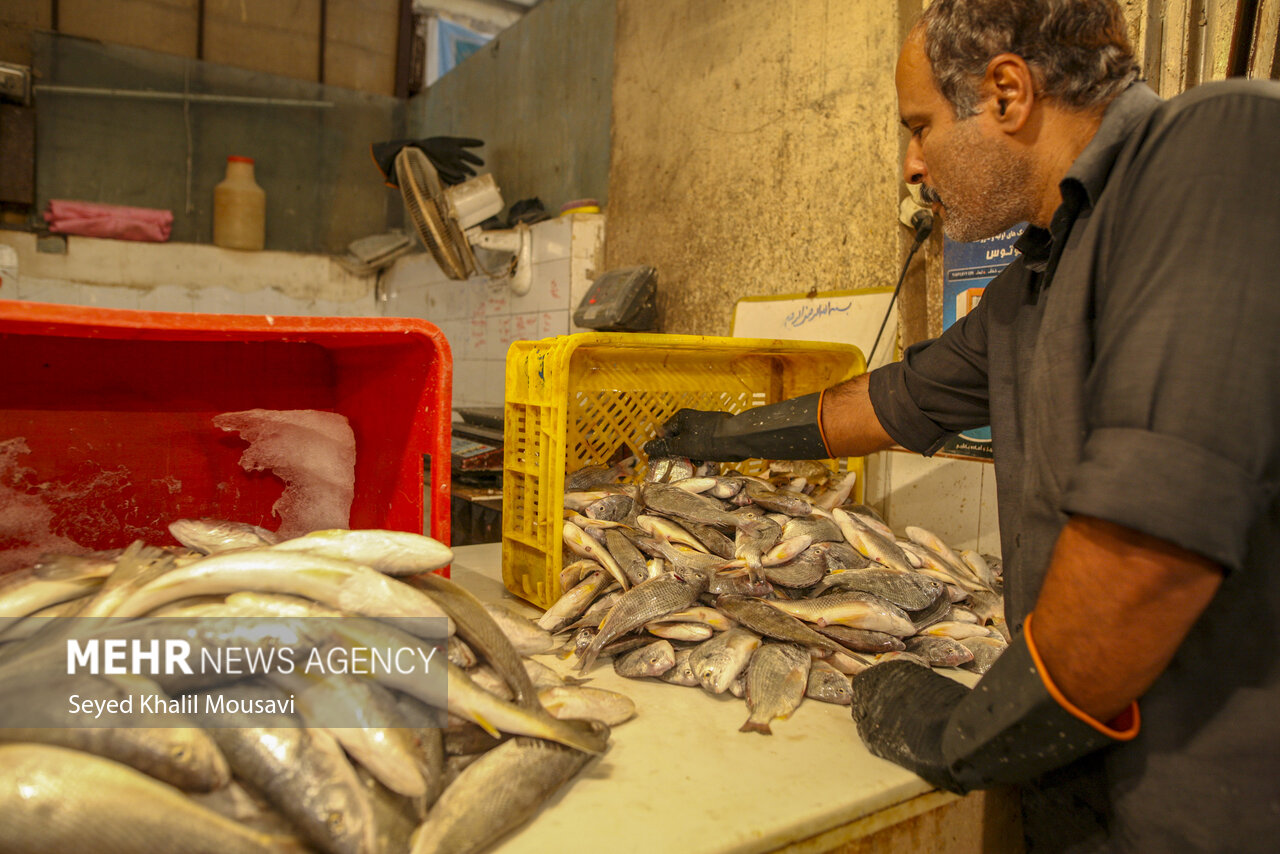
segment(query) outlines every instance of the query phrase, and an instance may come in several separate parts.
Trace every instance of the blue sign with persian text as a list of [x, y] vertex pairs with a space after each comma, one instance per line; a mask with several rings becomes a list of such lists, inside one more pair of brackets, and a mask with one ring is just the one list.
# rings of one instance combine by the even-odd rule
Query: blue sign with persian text
[[[943, 325], [946, 329], [977, 306], [987, 284], [999, 274], [1016, 255], [1014, 245], [1025, 229], [1025, 224], [1020, 224], [991, 238], [968, 243], [944, 239], [943, 260]], [[939, 453], [981, 459], [992, 459], [991, 436], [989, 427], [964, 431], [947, 441]]]

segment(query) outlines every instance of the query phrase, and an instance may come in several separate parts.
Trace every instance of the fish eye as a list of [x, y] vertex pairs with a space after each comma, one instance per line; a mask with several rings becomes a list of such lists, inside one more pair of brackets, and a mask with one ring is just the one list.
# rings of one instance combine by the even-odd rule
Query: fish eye
[[344, 818], [342, 812], [334, 810], [328, 813], [326, 817], [326, 826], [333, 833], [338, 834], [342, 832], [344, 823]]

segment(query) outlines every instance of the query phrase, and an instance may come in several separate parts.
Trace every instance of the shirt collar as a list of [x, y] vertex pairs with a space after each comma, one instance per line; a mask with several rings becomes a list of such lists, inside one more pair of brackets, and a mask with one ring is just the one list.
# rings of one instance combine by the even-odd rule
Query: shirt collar
[[[1095, 205], [1106, 183], [1116, 159], [1135, 128], [1149, 117], [1163, 100], [1143, 82], [1139, 81], [1132, 84], [1109, 104], [1095, 135], [1069, 169], [1060, 184], [1065, 204], [1078, 205], [1077, 210], [1085, 204]], [[1086, 198], [1075, 195], [1082, 190]]]

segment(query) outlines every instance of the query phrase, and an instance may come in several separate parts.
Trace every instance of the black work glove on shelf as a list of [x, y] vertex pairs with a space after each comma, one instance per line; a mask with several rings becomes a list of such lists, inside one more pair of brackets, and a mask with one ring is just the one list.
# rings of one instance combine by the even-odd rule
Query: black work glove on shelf
[[960, 793], [993, 785], [1023, 783], [1118, 740], [1132, 738], [1137, 732], [1136, 703], [1129, 712], [1130, 732], [1115, 732], [1087, 723], [1058, 702], [1046, 687], [1028, 642], [1029, 628], [1012, 643], [973, 689], [912, 662], [892, 661], [869, 668], [852, 678], [852, 715], [862, 739], [871, 752], [918, 774], [936, 787]]
[[821, 392], [747, 410], [737, 415], [726, 412], [680, 409], [659, 431], [659, 436], [645, 444], [644, 451], [648, 457], [676, 456], [705, 461], [740, 461], [750, 459], [778, 459], [782, 460], [825, 459], [830, 457], [819, 424]]
[[442, 183], [446, 185], [459, 184], [476, 174], [474, 166], [484, 165], [484, 160], [469, 150], [484, 145], [483, 139], [440, 136], [415, 140], [405, 139], [371, 144], [371, 154], [385, 181], [392, 186], [398, 186], [394, 165], [396, 155], [406, 146], [413, 146], [422, 150], [436, 170]]

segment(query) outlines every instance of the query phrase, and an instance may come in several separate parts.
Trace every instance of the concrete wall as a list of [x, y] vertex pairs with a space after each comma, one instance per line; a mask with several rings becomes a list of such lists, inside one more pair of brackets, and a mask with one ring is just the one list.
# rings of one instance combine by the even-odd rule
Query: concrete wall
[[605, 203], [609, 194], [610, 125], [610, 91], [613, 67], [615, 0], [545, 0], [522, 19], [410, 102], [407, 121], [411, 137], [457, 135], [484, 138], [485, 171], [492, 171], [507, 204], [536, 195], [553, 214], [565, 202], [589, 196]]
[[892, 71], [900, 38], [899, 3], [895, 0], [855, 3], [801, 0], [786, 4], [763, 0], [728, 3], [652, 3], [645, 0], [618, 0], [607, 267], [644, 263], [658, 267], [662, 329], [666, 332], [728, 334], [733, 303], [746, 296], [894, 285], [900, 258], [897, 218], [899, 136]]
[[58, 0], [55, 7], [53, 0], [5, 0], [0, 5], [0, 60], [28, 64], [31, 60], [31, 31], [56, 29], [60, 34], [94, 39], [109, 44], [139, 48], [378, 94], [394, 95], [400, 0], [325, 0], [324, 65], [321, 76], [321, 0], [204, 0], [203, 42], [200, 40], [199, 0]]

